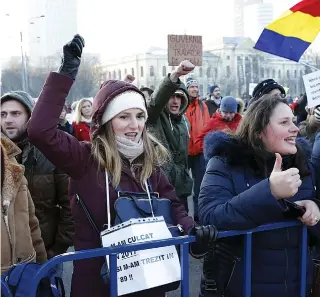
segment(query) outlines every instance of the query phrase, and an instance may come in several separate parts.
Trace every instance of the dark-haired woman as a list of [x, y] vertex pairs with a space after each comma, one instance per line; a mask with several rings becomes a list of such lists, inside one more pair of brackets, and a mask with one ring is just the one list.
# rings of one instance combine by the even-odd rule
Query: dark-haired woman
[[[299, 220], [309, 227], [309, 231], [315, 236], [319, 237], [320, 227], [318, 223], [320, 216], [320, 212], [315, 199], [316, 195], [315, 187], [320, 177], [315, 175], [315, 166], [311, 159], [311, 146], [306, 141], [297, 139], [299, 129], [294, 125], [292, 112], [285, 99], [269, 95], [265, 95], [259, 100], [251, 104], [234, 137], [222, 132], [215, 132], [207, 137], [204, 150], [206, 158], [210, 159], [207, 168], [201, 187], [199, 199], [199, 216], [202, 224], [214, 224], [219, 230], [242, 230], [251, 229], [264, 224], [281, 221], [294, 217], [289, 210], [285, 199], [304, 207], [307, 211]], [[300, 226], [253, 234], [252, 261], [252, 296], [299, 296], [300, 282], [300, 251], [301, 239]], [[223, 240], [218, 254], [211, 258], [212, 264], [210, 268], [214, 268], [211, 274], [216, 280], [219, 293], [228, 296], [241, 296], [243, 285], [243, 262], [239, 260], [233, 263], [229, 253], [225, 259], [227, 250], [234, 257], [243, 257], [243, 247], [242, 236]], [[307, 269], [307, 294], [310, 294], [312, 279], [312, 260], [309, 254]], [[207, 288], [205, 277], [202, 282], [202, 295]]]

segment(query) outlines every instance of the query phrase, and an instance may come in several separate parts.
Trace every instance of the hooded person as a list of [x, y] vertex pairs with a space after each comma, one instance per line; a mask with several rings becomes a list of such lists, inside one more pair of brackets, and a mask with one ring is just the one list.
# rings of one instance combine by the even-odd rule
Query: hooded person
[[24, 167], [18, 164], [15, 158], [21, 151], [13, 142], [3, 135], [1, 135], [0, 149], [1, 159], [1, 211], [2, 215], [1, 224], [1, 274], [5, 273], [14, 266], [22, 263], [35, 262], [44, 263], [47, 259], [46, 251], [42, 239], [38, 220], [35, 214], [35, 207], [27, 187], [28, 183], [24, 175]]
[[191, 127], [190, 132], [190, 138], [188, 148], [188, 165], [191, 170], [194, 182], [193, 193], [194, 215], [195, 220], [198, 221], [198, 197], [202, 180], [205, 170], [205, 163], [201, 147], [196, 141], [206, 123], [209, 121], [210, 117], [207, 105], [199, 99], [199, 95], [198, 82], [194, 79], [190, 77], [186, 80], [186, 85], [189, 95], [191, 101], [186, 112], [186, 117], [188, 118]]
[[211, 118], [212, 116], [220, 106], [221, 100], [222, 100], [220, 88], [218, 85], [214, 85], [210, 87], [210, 95], [209, 97], [205, 102], [208, 107], [208, 108], [210, 116]]
[[[147, 106], [143, 93], [134, 85], [123, 81], [115, 80], [110, 80], [103, 83], [93, 101], [93, 110], [92, 123], [90, 132], [91, 142], [82, 142], [66, 133], [59, 131], [56, 125], [67, 96], [73, 84], [80, 66], [82, 51], [85, 42], [81, 36], [77, 35], [63, 47], [63, 61], [59, 70], [49, 74], [31, 118], [28, 126], [30, 138], [56, 166], [61, 167], [70, 177], [71, 208], [75, 223], [74, 250], [87, 250], [101, 247], [101, 240], [100, 231], [105, 229], [104, 224], [110, 223], [109, 227], [114, 226], [116, 214], [115, 203], [118, 198], [118, 187], [127, 192], [145, 194], [149, 183], [153, 193], [158, 193], [160, 197], [170, 201], [169, 208], [175, 225], [180, 224], [185, 232], [195, 234], [197, 240], [194, 247], [196, 252], [200, 254], [200, 248], [206, 251], [213, 239], [212, 227], [195, 227], [193, 219], [188, 216], [183, 205], [177, 197], [173, 187], [168, 181], [161, 168], [167, 157], [167, 151], [146, 129], [146, 122], [148, 118]], [[88, 297], [97, 296], [106, 297], [109, 293], [109, 286], [105, 284], [100, 274], [101, 268], [105, 262], [105, 256], [75, 261], [72, 282], [71, 296], [83, 296]], [[129, 295], [140, 296], [166, 296], [163, 287], [142, 290]], [[88, 212], [78, 203], [80, 197]], [[90, 213], [91, 221], [87, 220]]]
[[180, 81], [179, 77], [188, 73], [194, 69], [194, 65], [188, 61], [182, 61], [175, 71], [164, 79], [154, 93], [149, 104], [148, 111], [148, 129], [154, 134], [170, 153], [171, 160], [163, 168], [169, 181], [175, 188], [177, 195], [184, 204], [185, 207], [188, 211], [187, 197], [191, 194], [193, 182], [188, 171], [188, 144], [190, 137], [190, 125], [188, 120], [184, 114], [188, 107], [189, 103], [189, 96], [184, 84]]

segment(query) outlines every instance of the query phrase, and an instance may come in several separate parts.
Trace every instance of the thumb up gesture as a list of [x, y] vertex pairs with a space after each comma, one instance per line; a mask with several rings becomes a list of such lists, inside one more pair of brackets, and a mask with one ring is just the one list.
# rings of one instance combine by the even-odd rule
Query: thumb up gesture
[[296, 168], [291, 168], [285, 171], [282, 171], [282, 158], [279, 153], [275, 153], [276, 157], [274, 167], [269, 179], [270, 183], [270, 187], [272, 195], [278, 200], [292, 197], [298, 192], [298, 188], [301, 186], [302, 182], [300, 179], [299, 170]]

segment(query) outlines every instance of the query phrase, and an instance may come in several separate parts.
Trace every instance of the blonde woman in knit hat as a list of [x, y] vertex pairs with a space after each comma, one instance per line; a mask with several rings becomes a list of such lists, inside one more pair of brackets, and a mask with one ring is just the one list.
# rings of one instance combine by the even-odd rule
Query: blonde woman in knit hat
[[74, 135], [79, 141], [90, 141], [90, 130], [92, 118], [92, 103], [89, 99], [85, 98], [82, 98], [77, 104], [75, 112], [75, 120], [72, 125], [73, 125]]
[[[93, 114], [90, 134], [91, 138], [91, 143], [79, 141], [73, 137], [57, 130], [57, 122], [66, 98], [75, 79], [80, 62], [84, 40], [77, 34], [72, 41], [64, 46], [64, 59], [58, 73], [54, 72], [49, 75], [29, 123], [29, 134], [30, 138], [52, 162], [66, 172], [71, 177], [70, 188], [72, 194], [77, 193], [86, 206], [97, 228], [101, 230], [108, 219], [106, 204], [107, 188], [111, 207], [110, 217], [113, 224], [115, 216], [114, 204], [117, 199], [116, 187], [132, 192], [145, 192], [144, 186], [147, 178], [154, 192], [158, 192], [161, 197], [169, 199], [171, 203], [172, 213], [175, 223], [181, 225], [185, 232], [194, 232], [199, 240], [193, 247], [196, 252], [206, 251], [208, 246], [213, 240], [212, 226], [195, 228], [193, 219], [187, 215], [184, 207], [176, 196], [174, 188], [170, 185], [160, 167], [167, 160], [167, 150], [147, 132], [145, 124], [148, 116], [145, 99], [142, 92], [134, 85], [123, 81], [111, 80], [103, 83], [93, 101]], [[109, 289], [100, 276], [100, 270], [106, 258], [102, 257], [74, 262], [71, 296], [107, 296]], [[74, 244], [76, 250], [92, 249], [101, 247], [101, 239], [89, 222], [84, 211], [73, 196], [71, 200], [71, 207], [75, 223], [75, 231]], [[155, 288], [133, 294], [137, 296], [165, 296], [164, 290]], [[106, 171], [110, 179], [106, 186]]]

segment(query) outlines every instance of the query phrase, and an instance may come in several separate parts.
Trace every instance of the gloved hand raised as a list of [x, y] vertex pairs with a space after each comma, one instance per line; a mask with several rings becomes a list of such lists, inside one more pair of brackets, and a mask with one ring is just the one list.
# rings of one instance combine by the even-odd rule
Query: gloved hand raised
[[64, 45], [63, 50], [63, 56], [60, 68], [59, 68], [58, 72], [71, 78], [75, 80], [80, 64], [81, 57], [83, 49], [84, 45], [85, 47], [85, 42], [83, 38], [78, 34], [76, 35], [75, 35], [71, 41]]
[[216, 227], [212, 225], [207, 225], [209, 226], [195, 226], [190, 230], [188, 234], [192, 236], [195, 236], [196, 240], [196, 242], [190, 244], [189, 249], [190, 254], [195, 258], [202, 258], [209, 250], [213, 245], [216, 240], [218, 233], [218, 231]]

